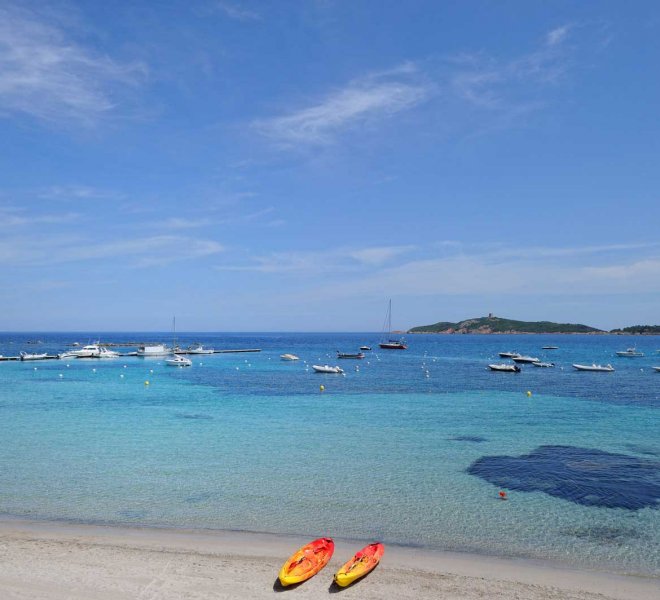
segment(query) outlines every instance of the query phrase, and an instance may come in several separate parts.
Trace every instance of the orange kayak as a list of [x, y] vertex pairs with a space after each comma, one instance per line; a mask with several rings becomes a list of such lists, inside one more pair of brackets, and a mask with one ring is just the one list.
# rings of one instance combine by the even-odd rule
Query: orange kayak
[[282, 586], [286, 586], [302, 582], [310, 578], [321, 570], [328, 563], [334, 552], [334, 541], [330, 538], [319, 538], [301, 548], [288, 559], [281, 568], [279, 575], [279, 579]]
[[366, 575], [376, 567], [384, 553], [384, 546], [381, 542], [368, 545], [358, 552], [338, 570], [334, 577], [336, 583], [341, 587], [346, 587], [358, 579]]

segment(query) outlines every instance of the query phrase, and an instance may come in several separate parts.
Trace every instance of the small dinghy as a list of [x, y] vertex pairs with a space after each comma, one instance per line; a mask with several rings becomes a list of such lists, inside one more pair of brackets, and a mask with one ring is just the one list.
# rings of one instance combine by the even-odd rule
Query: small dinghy
[[515, 373], [521, 372], [521, 368], [517, 365], [505, 364], [488, 364], [488, 368], [493, 371], [504, 372], [517, 372]]
[[360, 351], [371, 351], [371, 348], [372, 347], [364, 345], [366, 346], [360, 346]]
[[20, 361], [41, 360], [46, 359], [48, 353], [28, 353], [24, 351], [20, 351]]
[[500, 357], [505, 358], [513, 358], [521, 356], [519, 353], [511, 352], [500, 352], [499, 355]]
[[288, 353], [284, 353], [286, 354], [280, 355], [281, 360], [288, 361], [296, 361], [300, 358], [296, 355]]
[[549, 362], [548, 362], [537, 361], [532, 363], [534, 367], [548, 368], [555, 367], [555, 363]]
[[604, 372], [613, 372], [614, 368], [609, 364], [605, 366], [593, 364], [591, 365], [587, 365], [573, 364], [572, 366], [579, 371]]
[[657, 372], [660, 372], [660, 366], [657, 366], [655, 367], [652, 368]]
[[344, 372], [342, 368], [338, 366], [320, 365], [311, 365], [315, 372], [322, 373], [342, 374]]

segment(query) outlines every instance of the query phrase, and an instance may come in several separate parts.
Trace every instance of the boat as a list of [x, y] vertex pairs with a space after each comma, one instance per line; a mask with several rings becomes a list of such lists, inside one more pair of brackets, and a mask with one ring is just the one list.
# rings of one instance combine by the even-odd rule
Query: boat
[[507, 364], [488, 364], [488, 368], [493, 371], [506, 372], [521, 372], [521, 368], [517, 365]]
[[334, 580], [337, 585], [341, 587], [346, 587], [370, 572], [377, 566], [384, 553], [384, 545], [381, 543], [374, 543], [368, 545], [358, 552], [335, 573]]
[[363, 345], [365, 346], [360, 346], [360, 351], [370, 351], [373, 349], [369, 346]]
[[500, 352], [499, 355], [500, 357], [505, 358], [512, 358], [522, 356], [518, 353], [512, 352]]
[[143, 357], [159, 357], [166, 356], [170, 354], [170, 350], [166, 346], [162, 344], [151, 344], [149, 345], [143, 345], [139, 346], [136, 355]]
[[517, 363], [530, 363], [539, 362], [540, 360], [539, 358], [535, 357], [520, 355], [512, 357], [512, 360]]
[[617, 350], [616, 355], [620, 357], [644, 357], [644, 353], [642, 352], [637, 351], [636, 348], [629, 348], [624, 351], [618, 351]]
[[66, 354], [72, 354], [79, 358], [98, 358], [100, 353], [100, 348], [98, 344], [89, 344], [79, 349], [70, 351]]
[[279, 573], [279, 581], [284, 587], [305, 581], [313, 576], [326, 566], [333, 554], [334, 550], [334, 541], [330, 538], [319, 538], [302, 547], [287, 559]]
[[328, 373], [341, 374], [345, 372], [341, 367], [337, 366], [332, 367], [328, 365], [311, 365], [315, 372], [322, 373]]
[[613, 372], [614, 368], [609, 364], [605, 366], [597, 365], [595, 363], [591, 365], [572, 364], [572, 365], [576, 370], [581, 371], [606, 372]]
[[660, 372], [660, 366], [655, 366], [657, 367], [652, 367], [656, 372]]
[[187, 367], [192, 366], [192, 362], [189, 358], [176, 354], [174, 354], [171, 358], [167, 358], [165, 361], [166, 365], [170, 366], [181, 367]]
[[343, 353], [339, 351], [337, 351], [337, 358], [340, 359], [363, 359], [365, 358], [365, 354], [361, 352], [357, 353]]
[[287, 353], [280, 355], [281, 360], [288, 361], [295, 361], [299, 360], [299, 356], [290, 353]]
[[[397, 340], [391, 339], [384, 340], [378, 345], [382, 349], [404, 350], [408, 348], [406, 344], [402, 338]], [[390, 298], [384, 328], [384, 330], [387, 329], [389, 336], [392, 332], [391, 327], [391, 300]]]
[[555, 363], [549, 362], [537, 361], [532, 363], [534, 367], [548, 368], [555, 367]]
[[46, 353], [29, 353], [21, 350], [20, 355], [20, 361], [42, 360], [47, 358], [48, 354]]
[[57, 356], [58, 359], [74, 359], [78, 358], [78, 356], [75, 352], [69, 351], [64, 351], [66, 352], [59, 353]]
[[105, 359], [112, 358], [116, 358], [120, 356], [120, 353], [116, 351], [110, 350], [104, 346], [100, 346], [99, 348], [99, 352], [97, 358]]
[[557, 346], [553, 346], [549, 345], [551, 346], [543, 346], [542, 349], [545, 350], [555, 350], [560, 348]]
[[187, 348], [185, 352], [188, 354], [201, 354], [205, 355], [210, 354], [215, 354], [215, 349], [204, 348], [202, 344], [197, 343], [192, 345]]

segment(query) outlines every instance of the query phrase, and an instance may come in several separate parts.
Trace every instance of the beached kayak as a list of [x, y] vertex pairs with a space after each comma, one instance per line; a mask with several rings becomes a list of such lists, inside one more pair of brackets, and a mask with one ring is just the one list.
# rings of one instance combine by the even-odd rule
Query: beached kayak
[[341, 587], [346, 587], [358, 579], [364, 576], [376, 567], [384, 553], [384, 547], [382, 543], [373, 543], [359, 551], [337, 571], [334, 578], [336, 583]]
[[334, 541], [330, 538], [319, 538], [301, 548], [288, 559], [281, 568], [279, 575], [279, 579], [282, 586], [286, 586], [302, 582], [310, 578], [321, 570], [329, 561], [334, 551]]

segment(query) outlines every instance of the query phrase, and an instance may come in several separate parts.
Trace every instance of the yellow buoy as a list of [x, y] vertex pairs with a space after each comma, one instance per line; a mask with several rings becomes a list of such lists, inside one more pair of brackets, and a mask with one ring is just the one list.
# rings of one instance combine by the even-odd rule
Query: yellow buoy
[[150, 382], [148, 380], [144, 382], [144, 385], [148, 386], [149, 384], [150, 386]]
[[320, 385], [320, 390], [322, 393], [325, 389], [324, 385]]
[[526, 394], [529, 398], [530, 397], [532, 396], [532, 392], [531, 391], [527, 391]]

